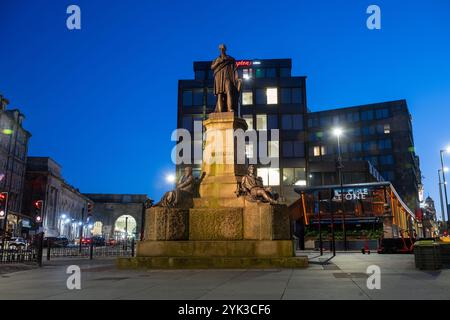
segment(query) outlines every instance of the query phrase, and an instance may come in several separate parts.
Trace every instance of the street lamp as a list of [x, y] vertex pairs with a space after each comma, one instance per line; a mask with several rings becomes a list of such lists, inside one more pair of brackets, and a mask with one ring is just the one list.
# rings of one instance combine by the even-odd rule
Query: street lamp
[[166, 175], [166, 182], [171, 184], [175, 182], [176, 180], [176, 178], [174, 174], [170, 174]]
[[[444, 165], [444, 152], [449, 153], [450, 153], [450, 146], [449, 146], [445, 149], [441, 149], [440, 152], [441, 170], [443, 181], [442, 181], [444, 188], [444, 189], [445, 209], [447, 213], [447, 223], [449, 222], [450, 218], [450, 214], [448, 208], [448, 198], [447, 194], [446, 181], [445, 176], [446, 168]], [[447, 230], [449, 226], [447, 224]]]
[[[342, 172], [342, 168], [343, 168], [341, 152], [340, 137], [342, 136], [343, 132], [342, 128], [337, 127], [333, 129], [333, 135], [336, 136], [337, 140], [338, 157], [337, 158], [337, 167], [338, 171], [340, 188], [341, 200], [342, 225], [343, 234], [344, 238], [344, 250], [347, 251], [347, 242], [345, 222], [344, 201], [343, 181]], [[332, 214], [332, 226], [333, 248], [333, 255], [335, 255], [335, 250], [334, 227], [334, 219]]]
[[439, 188], [440, 203], [441, 207], [441, 212], [442, 220], [445, 224], [445, 213], [443, 201], [442, 188], [442, 183], [443, 185], [441, 178], [441, 169], [438, 169]]
[[333, 135], [334, 135], [339, 138], [342, 134], [343, 132], [342, 128], [338, 127], [336, 128], [334, 128], [333, 131]]

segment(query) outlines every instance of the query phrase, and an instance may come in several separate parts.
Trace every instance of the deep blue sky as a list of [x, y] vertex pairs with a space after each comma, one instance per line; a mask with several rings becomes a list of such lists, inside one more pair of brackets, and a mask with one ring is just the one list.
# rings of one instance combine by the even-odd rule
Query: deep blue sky
[[[157, 199], [167, 187], [162, 178], [174, 168], [169, 157], [172, 146], [170, 135], [176, 124], [177, 80], [193, 78], [192, 61], [214, 59], [219, 43], [227, 43], [230, 54], [237, 58], [293, 58], [293, 75], [307, 75], [308, 107], [313, 110], [370, 103], [406, 98], [413, 117], [416, 150], [420, 157], [426, 190], [438, 203], [437, 174], [439, 149], [450, 142], [450, 6], [449, 0], [417, 1], [376, 0], [306, 1], [161, 1], [42, 0], [36, 1], [0, 0], [0, 92], [10, 99], [12, 107], [19, 107], [27, 117], [24, 125], [33, 135], [30, 144], [29, 155], [50, 156], [62, 165], [65, 179], [83, 192], [114, 193], [146, 193]], [[66, 7], [71, 4], [80, 5], [82, 12], [82, 31], [69, 31], [66, 27]], [[382, 29], [374, 32], [366, 28], [366, 8], [371, 4], [380, 5], [382, 13]]]

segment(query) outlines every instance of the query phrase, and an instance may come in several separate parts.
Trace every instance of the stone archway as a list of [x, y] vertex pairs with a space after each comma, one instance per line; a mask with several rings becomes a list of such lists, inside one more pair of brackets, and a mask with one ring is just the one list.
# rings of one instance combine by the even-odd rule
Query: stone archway
[[119, 239], [125, 239], [127, 234], [129, 238], [134, 238], [136, 237], [137, 229], [137, 222], [135, 218], [133, 216], [129, 215], [120, 215], [116, 220], [114, 224], [114, 238]]

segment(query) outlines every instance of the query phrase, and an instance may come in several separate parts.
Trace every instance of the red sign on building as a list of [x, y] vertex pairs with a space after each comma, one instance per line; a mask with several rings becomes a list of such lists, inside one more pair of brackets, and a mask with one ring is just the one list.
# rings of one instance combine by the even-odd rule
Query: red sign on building
[[236, 66], [237, 68], [242, 67], [247, 67], [252, 66], [252, 61], [250, 60], [239, 60], [241, 61], [236, 61]]

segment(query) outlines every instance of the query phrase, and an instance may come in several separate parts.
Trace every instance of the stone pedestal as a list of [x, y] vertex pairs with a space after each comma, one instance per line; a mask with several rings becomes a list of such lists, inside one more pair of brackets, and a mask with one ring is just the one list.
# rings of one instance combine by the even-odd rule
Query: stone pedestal
[[210, 241], [201, 240], [197, 241], [145, 241], [137, 243], [137, 249], [140, 257], [261, 257], [293, 257], [293, 242], [290, 240], [268, 241], [252, 240], [245, 241], [229, 240], [220, 240]]
[[188, 228], [189, 218], [189, 209], [155, 207], [146, 210], [146, 214], [144, 234], [144, 240], [187, 240], [189, 232]]
[[244, 217], [244, 239], [253, 240], [287, 240], [291, 239], [291, 224], [288, 210], [286, 205], [272, 205], [265, 203], [255, 202], [257, 203], [246, 202], [243, 219]]
[[189, 240], [243, 240], [243, 208], [195, 208], [190, 209], [189, 218]]
[[[221, 113], [213, 113], [209, 114], [209, 118], [202, 123], [206, 129], [206, 141], [203, 153], [202, 171], [206, 174], [199, 191], [202, 198], [206, 197], [221, 198], [233, 197], [236, 190], [237, 184], [245, 173], [245, 159], [240, 165], [238, 162], [238, 152], [234, 136], [235, 130], [240, 129], [244, 131], [247, 130], [247, 125], [244, 119], [235, 117], [233, 112], [223, 112]], [[245, 153], [245, 147], [240, 147], [239, 150]]]
[[[206, 143], [203, 155], [202, 170], [205, 176], [200, 186], [200, 198], [193, 199], [193, 207], [189, 209], [152, 208], [148, 210], [145, 231], [145, 240], [137, 243], [137, 256], [133, 258], [120, 258], [118, 264], [120, 268], [281, 268], [285, 267], [290, 268], [307, 267], [309, 258], [295, 256], [289, 214], [286, 205], [275, 205], [259, 202], [249, 202], [243, 197], [236, 197], [235, 190], [246, 170], [245, 163], [245, 142], [237, 148], [239, 143], [234, 137], [235, 129], [247, 130], [246, 120], [234, 117], [234, 113], [212, 113], [203, 124], [206, 128]], [[238, 163], [238, 150], [244, 153], [242, 164]]]

